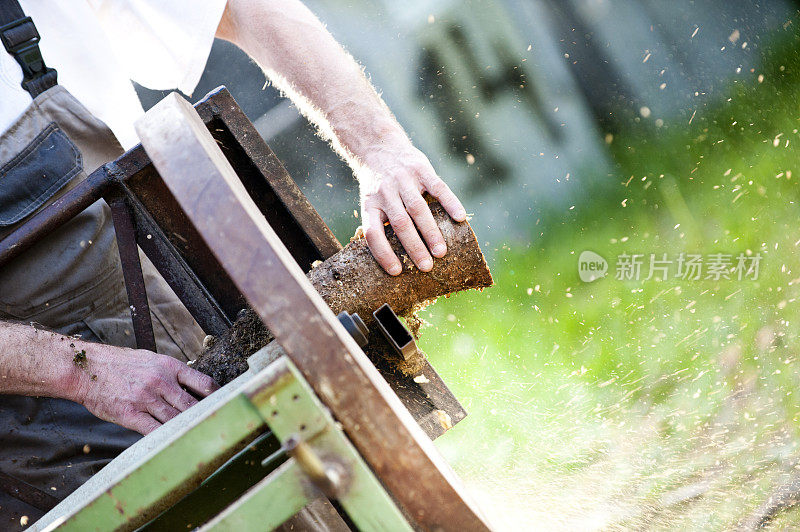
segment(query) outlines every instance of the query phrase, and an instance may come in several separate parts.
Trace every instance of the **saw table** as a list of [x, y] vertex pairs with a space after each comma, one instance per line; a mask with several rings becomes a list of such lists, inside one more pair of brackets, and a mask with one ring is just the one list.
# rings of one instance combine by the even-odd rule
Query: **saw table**
[[101, 197], [111, 206], [138, 347], [156, 350], [138, 248], [148, 256], [207, 334], [216, 335], [227, 329], [244, 306], [252, 308], [272, 333], [281, 350], [277, 359], [267, 346], [250, 357], [248, 372], [138, 442], [33, 526], [35, 530], [174, 530], [178, 529], [227, 530], [308, 529], [331, 530], [487, 530], [489, 526], [431, 442], [467, 414], [430, 365], [425, 366], [423, 383], [394, 372], [380, 373], [310, 284], [304, 272], [342, 247], [225, 89], [220, 87], [193, 107], [175, 93], [153, 107], [136, 126], [143, 143], [101, 168], [0, 242], [0, 267]]

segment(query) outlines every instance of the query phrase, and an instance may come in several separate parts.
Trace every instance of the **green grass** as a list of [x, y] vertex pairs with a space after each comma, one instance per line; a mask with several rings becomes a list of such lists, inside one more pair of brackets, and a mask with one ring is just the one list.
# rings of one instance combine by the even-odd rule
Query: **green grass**
[[[699, 107], [690, 125], [686, 116], [659, 129], [640, 122], [610, 144], [619, 168], [608, 196], [542, 222], [549, 229], [531, 234], [531, 245], [501, 247], [491, 265], [497, 286], [483, 292], [463, 293], [437, 303], [423, 315], [432, 325], [423, 331], [422, 343], [433, 364], [471, 413], [468, 418], [436, 442], [491, 516], [508, 528], [587, 529], [609, 528], [728, 529], [759, 505], [793, 468], [800, 440], [800, 337], [800, 268], [798, 250], [800, 243], [800, 151], [800, 41], [795, 34], [778, 35], [762, 70], [741, 76], [719, 104]], [[614, 278], [614, 264], [619, 253], [667, 254], [673, 259], [680, 253], [761, 254], [759, 280], [679, 280], [620, 281]], [[577, 256], [588, 248], [610, 262], [610, 277], [587, 284], [578, 279]], [[792, 510], [775, 521], [784, 527], [800, 526], [800, 512]]]

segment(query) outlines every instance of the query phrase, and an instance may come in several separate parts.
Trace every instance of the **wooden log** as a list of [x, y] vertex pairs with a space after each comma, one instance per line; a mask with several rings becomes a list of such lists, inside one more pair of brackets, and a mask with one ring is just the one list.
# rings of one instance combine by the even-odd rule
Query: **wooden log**
[[[414, 313], [437, 298], [466, 289], [482, 289], [492, 285], [493, 280], [474, 233], [468, 222], [455, 223], [438, 202], [431, 202], [430, 207], [447, 244], [448, 252], [443, 258], [435, 259], [433, 269], [426, 273], [419, 271], [408, 256], [390, 226], [386, 227], [387, 238], [403, 264], [403, 272], [397, 276], [389, 276], [374, 259], [363, 236], [358, 235], [343, 249], [312, 269], [307, 275], [312, 284], [336, 315], [342, 311], [359, 314], [371, 331], [367, 354], [377, 363], [374, 357], [383, 356], [385, 349], [371, 347], [380, 342], [372, 313], [384, 303], [388, 303], [398, 315], [406, 318], [416, 336], [419, 323]], [[272, 337], [255, 313], [248, 309], [241, 312], [231, 329], [209, 343], [207, 350], [198, 357], [193, 367], [210, 376], [223, 385], [247, 370], [247, 357], [271, 341]], [[387, 362], [409, 376], [420, 370], [425, 360], [420, 356], [406, 361], [398, 358]]]
[[351, 313], [358, 313], [369, 328], [373, 320], [372, 312], [384, 303], [388, 303], [398, 315], [406, 315], [421, 304], [452, 293], [468, 289], [481, 289], [492, 285], [492, 278], [474, 233], [468, 222], [455, 223], [438, 203], [432, 202], [430, 207], [448, 246], [448, 252], [443, 258], [435, 259], [433, 270], [426, 273], [419, 271], [405, 252], [391, 227], [387, 226], [387, 235], [391, 244], [404, 266], [403, 272], [397, 276], [390, 276], [380, 267], [371, 254], [364, 238], [356, 238], [347, 246], [308, 274], [312, 284], [335, 313], [345, 310]]

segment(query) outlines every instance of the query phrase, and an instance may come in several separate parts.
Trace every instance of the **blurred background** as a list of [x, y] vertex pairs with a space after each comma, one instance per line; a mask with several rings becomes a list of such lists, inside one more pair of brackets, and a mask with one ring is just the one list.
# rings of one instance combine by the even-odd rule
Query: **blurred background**
[[[309, 6], [362, 65], [406, 130], [464, 202], [498, 284], [482, 293], [457, 294], [424, 310], [423, 349], [472, 414], [436, 443], [494, 521], [509, 530], [746, 529], [760, 523], [787, 529], [800, 527], [800, 411], [798, 215], [798, 129], [800, 125], [800, 30], [796, 1], [522, 0], [465, 1], [307, 0]], [[357, 228], [358, 190], [351, 173], [290, 104], [267, 83], [260, 69], [231, 44], [217, 41], [194, 99], [224, 83], [342, 242]], [[762, 257], [758, 279], [615, 279], [613, 263], [620, 254], [728, 253]], [[578, 255], [589, 249], [610, 260], [610, 276], [587, 285], [578, 279]], [[146, 108], [164, 94], [137, 87]]]

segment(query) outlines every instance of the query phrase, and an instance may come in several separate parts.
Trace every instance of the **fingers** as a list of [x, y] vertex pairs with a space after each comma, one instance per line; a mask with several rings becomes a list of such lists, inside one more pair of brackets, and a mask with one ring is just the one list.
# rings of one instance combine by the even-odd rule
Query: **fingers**
[[420, 270], [424, 272], [430, 271], [433, 266], [433, 261], [415, 226], [414, 222], [398, 196], [391, 200], [386, 212], [390, 222], [395, 232], [403, 247]]
[[422, 196], [424, 190], [434, 196], [456, 222], [465, 221], [467, 216], [464, 207], [447, 185], [439, 178], [423, 154], [417, 150], [412, 150], [409, 157], [400, 159], [404, 164], [397, 164], [397, 159], [387, 162], [380, 157], [372, 161], [374, 172], [381, 179], [372, 179], [362, 186], [362, 208], [364, 223], [364, 231], [370, 250], [380, 265], [391, 275], [398, 275], [402, 270], [402, 265], [394, 253], [386, 237], [382, 223], [387, 218], [404, 249], [420, 271], [427, 272], [433, 270], [433, 257], [442, 258], [447, 252], [447, 245], [428, 204]]
[[186, 387], [200, 397], [205, 397], [220, 388], [217, 384], [211, 377], [190, 368], [187, 366], [183, 365], [177, 374], [177, 379], [180, 384]]
[[435, 197], [453, 219], [458, 222], [466, 221], [466, 211], [460, 201], [443, 180], [434, 174], [430, 176], [423, 179], [423, 184], [428, 192]]
[[391, 275], [398, 275], [402, 270], [402, 265], [390, 246], [385, 233], [381, 215], [381, 211], [376, 208], [366, 209], [364, 216], [364, 232], [367, 243], [371, 252], [377, 261], [385, 271]]
[[150, 415], [161, 423], [165, 423], [180, 413], [180, 411], [162, 400], [158, 400], [148, 405], [148, 411]]
[[198, 400], [175, 384], [168, 389], [163, 391], [162, 394], [163, 398], [173, 407], [181, 412], [197, 404]]
[[[429, 206], [417, 189], [407, 189], [401, 191], [401, 198], [405, 206], [406, 210], [413, 220], [425, 240], [426, 243], [433, 256], [438, 258], [443, 257], [446, 253], [447, 249], [445, 241], [434, 219]], [[423, 256], [420, 260], [424, 260]]]
[[140, 412], [131, 418], [128, 423], [125, 423], [125, 426], [130, 429], [137, 431], [141, 434], [146, 435], [158, 428], [162, 424], [150, 415], [144, 412]]

